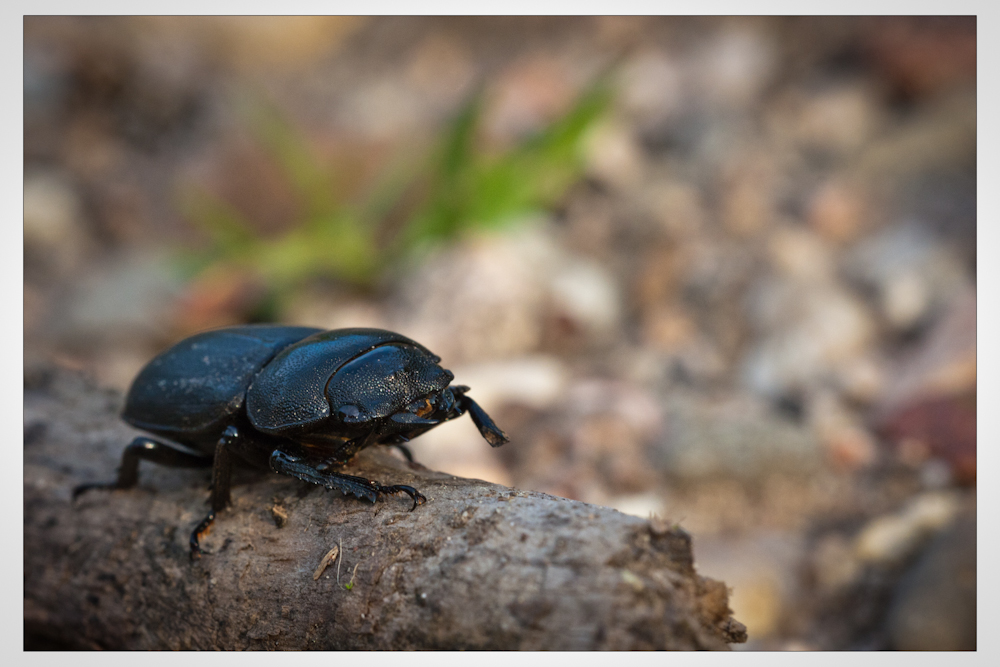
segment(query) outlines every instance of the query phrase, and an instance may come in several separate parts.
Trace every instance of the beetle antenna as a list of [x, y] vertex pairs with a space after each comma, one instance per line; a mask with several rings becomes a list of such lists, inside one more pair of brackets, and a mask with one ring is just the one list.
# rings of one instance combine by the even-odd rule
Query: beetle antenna
[[464, 410], [468, 411], [474, 423], [486, 441], [493, 447], [498, 447], [509, 442], [509, 437], [502, 431], [482, 408], [471, 398], [462, 394], [459, 400], [459, 404]]

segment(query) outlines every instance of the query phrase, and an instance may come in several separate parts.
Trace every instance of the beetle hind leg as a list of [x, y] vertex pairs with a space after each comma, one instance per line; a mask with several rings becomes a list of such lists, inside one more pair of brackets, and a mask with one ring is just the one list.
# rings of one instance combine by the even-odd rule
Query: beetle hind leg
[[76, 486], [72, 493], [74, 500], [83, 493], [95, 489], [127, 489], [135, 487], [138, 482], [138, 470], [140, 459], [171, 467], [194, 468], [205, 468], [213, 465], [213, 458], [184, 451], [172, 445], [144, 436], [135, 438], [124, 450], [116, 481], [107, 483], [87, 483]]

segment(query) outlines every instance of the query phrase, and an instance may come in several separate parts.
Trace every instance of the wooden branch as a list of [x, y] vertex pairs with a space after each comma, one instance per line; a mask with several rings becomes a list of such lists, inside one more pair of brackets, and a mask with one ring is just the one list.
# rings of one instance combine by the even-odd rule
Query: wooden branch
[[122, 398], [65, 371], [46, 368], [25, 371], [24, 525], [24, 615], [26, 648], [188, 649], [721, 649], [746, 638], [744, 626], [731, 619], [725, 584], [698, 576], [692, 565], [690, 537], [681, 530], [584, 503], [451, 476], [405, 462], [383, 447], [364, 451], [349, 467], [353, 473], [420, 488], [429, 501], [412, 512], [407, 497], [390, 498], [376, 506], [278, 475], [247, 470], [234, 476], [233, 506], [222, 514], [202, 544], [212, 553], [193, 563], [188, 559], [188, 532], [205, 515], [209, 472], [141, 465], [139, 488], [123, 491], [93, 491], [71, 501], [74, 485], [113, 478], [122, 449], [136, 433], [116, 418]]

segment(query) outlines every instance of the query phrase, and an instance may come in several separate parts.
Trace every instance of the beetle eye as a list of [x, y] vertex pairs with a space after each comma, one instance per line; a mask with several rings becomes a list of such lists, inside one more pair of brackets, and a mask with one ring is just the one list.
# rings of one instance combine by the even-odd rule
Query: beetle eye
[[342, 421], [350, 423], [360, 421], [360, 411], [358, 407], [359, 406], [348, 404], [339, 407], [337, 411]]

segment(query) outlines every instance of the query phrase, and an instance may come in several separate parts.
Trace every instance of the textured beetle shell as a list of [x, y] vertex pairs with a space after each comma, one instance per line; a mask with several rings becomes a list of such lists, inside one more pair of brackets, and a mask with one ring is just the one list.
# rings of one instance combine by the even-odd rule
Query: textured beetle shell
[[420, 351], [397, 343], [390, 343], [371, 350], [345, 364], [331, 377], [326, 392], [332, 409], [337, 410], [341, 406], [353, 406], [358, 410], [359, 418], [365, 420], [385, 418], [403, 409], [413, 400], [444, 389], [455, 378], [451, 372], [442, 368]]
[[244, 403], [247, 387], [253, 377], [284, 348], [322, 330], [309, 327], [299, 327], [255, 325], [204, 332], [181, 341], [151, 360], [136, 377], [128, 393], [122, 417], [128, 423], [148, 431], [169, 434], [191, 435], [215, 430], [234, 415]]
[[379, 329], [353, 328], [316, 333], [283, 350], [254, 379], [247, 393], [247, 415], [255, 428], [266, 433], [284, 434], [297, 428], [306, 428], [331, 416], [331, 406], [326, 394], [327, 384], [336, 371], [349, 361], [377, 347], [395, 343], [415, 347], [436, 363], [441, 359], [415, 341], [395, 333]]

